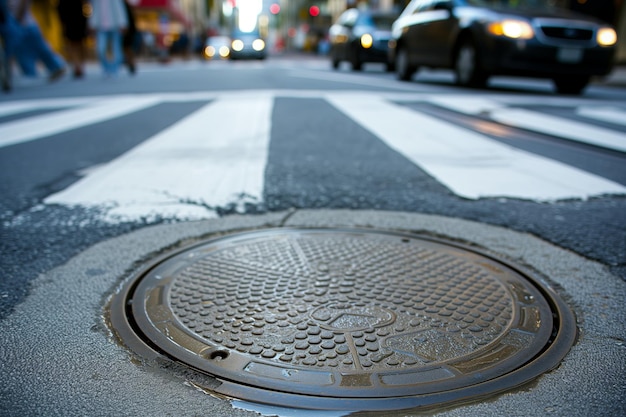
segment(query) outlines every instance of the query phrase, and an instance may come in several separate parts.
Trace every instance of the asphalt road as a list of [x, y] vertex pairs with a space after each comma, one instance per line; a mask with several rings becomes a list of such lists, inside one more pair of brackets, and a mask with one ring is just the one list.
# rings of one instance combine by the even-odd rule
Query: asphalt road
[[[0, 312], [4, 316], [26, 296], [29, 280], [96, 242], [156, 222], [168, 222], [169, 218], [112, 223], [102, 222], [89, 208], [41, 204], [46, 197], [67, 187], [93, 168], [111, 161], [211, 101], [210, 92], [262, 90], [300, 91], [305, 97], [289, 94], [274, 101], [271, 137], [262, 200], [246, 202], [246, 212], [255, 213], [300, 208], [374, 209], [428, 213], [459, 217], [531, 233], [609, 266], [619, 276], [626, 277], [624, 258], [626, 252], [624, 196], [593, 195], [588, 200], [564, 199], [548, 204], [527, 199], [501, 198], [468, 199], [453, 193], [430, 174], [379, 140], [373, 133], [341, 113], [315, 92], [369, 91], [376, 93], [458, 94], [472, 98], [474, 91], [455, 89], [446, 73], [418, 74], [419, 82], [399, 83], [375, 66], [358, 75], [344, 69], [333, 73], [322, 59], [270, 59], [266, 67], [256, 62], [239, 62], [234, 73], [227, 62], [208, 63], [182, 62], [166, 67], [148, 63], [136, 79], [125, 76], [110, 83], [98, 78], [96, 67], [84, 84], [67, 79], [53, 86], [18, 80], [15, 92], [1, 97], [5, 106], [25, 100], [102, 97], [149, 94], [180, 94], [175, 98], [119, 117], [56, 133], [41, 139], [2, 148], [0, 154], [2, 176], [0, 209], [3, 221], [2, 268], [16, 278], [2, 281]], [[622, 185], [626, 184], [623, 152], [562, 139], [509, 126], [505, 132], [485, 135], [516, 148], [574, 166]], [[625, 94], [619, 88], [592, 87], [583, 98], [563, 98], [555, 105], [546, 105], [539, 110], [567, 120], [581, 119], [572, 109], [585, 105], [623, 108]], [[548, 102], [553, 99], [549, 82], [496, 80], [494, 88], [482, 94], [511, 101], [516, 108], [534, 108], [533, 100]], [[480, 119], [418, 101], [402, 104], [471, 129]], [[43, 108], [36, 107], [16, 114], [8, 112], [1, 120], [8, 124], [30, 117], [42, 117], [76, 104], [59, 101]], [[594, 120], [593, 126], [625, 132], [624, 125]], [[237, 205], [227, 203], [216, 208], [220, 215], [237, 212]], [[206, 126], [220, 133], [220, 126]], [[193, 96], [208, 91], [209, 97]]]
[[[499, 405], [498, 414], [523, 415], [552, 412], [557, 415], [615, 415], [624, 410], [623, 395], [624, 332], [623, 299], [626, 273], [626, 185], [623, 149], [571, 139], [572, 132], [546, 133], [543, 126], [516, 126], [495, 120], [496, 110], [528, 110], [590, 127], [601, 138], [624, 137], [626, 126], [615, 119], [580, 116], [581, 108], [605, 108], [604, 115], [626, 114], [626, 90], [616, 85], [595, 84], [581, 97], [556, 97], [545, 81], [497, 79], [488, 91], [457, 89], [445, 73], [423, 73], [410, 83], [401, 83], [375, 67], [356, 75], [344, 69], [334, 73], [324, 60], [297, 57], [233, 63], [174, 62], [170, 65], [144, 64], [137, 76], [105, 81], [92, 66], [85, 81], [62, 80], [54, 85], [18, 79], [14, 93], [0, 97], [0, 137], [19, 139], [0, 148], [0, 271], [0, 312], [3, 333], [1, 374], [10, 380], [2, 390], [2, 408], [9, 415], [116, 415], [147, 412], [195, 415], [204, 405], [182, 372], [167, 373], [158, 368], [139, 375], [101, 320], [104, 302], [121, 279], [155, 254], [214, 233], [271, 226], [373, 227], [422, 232], [475, 244], [531, 267], [564, 292], [581, 321], [583, 339], [561, 370], [541, 380], [539, 389], [528, 388], [529, 395], [506, 395], [500, 404], [486, 403], [450, 411], [450, 415], [480, 415]], [[131, 159], [154, 139], [170, 135], [174, 144], [184, 136], [225, 137], [237, 129], [265, 142], [262, 183], [237, 187], [240, 170], [225, 171], [221, 180], [216, 172], [172, 176], [172, 188], [158, 191], [175, 210], [158, 212], [163, 202], [129, 205], [135, 214], [111, 218], [110, 207], [97, 204], [70, 205], [63, 202], [77, 197], [74, 186], [120, 189], [120, 185], [99, 182], [126, 158], [132, 167], [141, 162]], [[486, 159], [478, 165], [495, 167], [490, 176], [477, 181], [468, 170], [468, 184], [456, 182], [447, 173], [415, 162], [402, 147], [380, 139], [386, 135], [341, 105], [347, 93], [376, 103], [382, 97], [394, 103], [394, 112], [378, 113], [380, 120], [396, 117], [399, 108], [431, 117], [490, 140], [485, 152], [501, 157], [500, 144], [550, 162], [522, 172], [538, 184], [522, 181], [519, 192], [508, 186], [489, 191], [508, 172], [501, 159]], [[82, 124], [68, 118], [76, 126], [53, 132], [57, 115], [103, 103], [106, 99], [138, 106], [132, 111]], [[265, 96], [271, 97], [272, 109], [267, 129], [248, 125], [253, 113], [237, 114], [237, 107], [258, 100], [262, 116]], [[490, 100], [498, 109], [470, 115], [436, 100], [445, 96], [453, 99]], [[550, 181], [581, 190], [566, 198], [528, 198]], [[246, 158], [247, 166], [257, 167], [255, 157], [223, 144], [222, 161], [207, 159], [203, 166]], [[160, 147], [183, 161], [198, 160], [207, 150]], [[211, 397], [212, 415], [248, 415]], [[115, 380], [139, 382], [115, 405]], [[419, 126], [404, 126], [401, 134], [427, 138], [434, 131]], [[47, 389], [19, 393], [18, 388], [44, 378]], [[227, 190], [230, 198], [211, 200], [213, 180]], [[577, 384], [576, 367], [590, 378], [567, 395], [568, 383]], [[596, 369], [585, 355], [595, 355], [611, 369]], [[175, 185], [182, 183], [195, 190], [206, 188], [205, 194], [183, 193]], [[73, 400], [52, 400], [58, 389], [70, 391]], [[96, 402], [87, 399], [103, 380], [104, 391]], [[35, 362], [30, 366], [16, 356], [28, 346], [34, 346], [24, 358]], [[186, 118], [206, 108], [206, 122]], [[154, 392], [164, 393], [171, 400], [154, 401]], [[125, 208], [122, 195], [112, 206]], [[468, 163], [460, 149], [457, 164]], [[49, 361], [52, 353], [60, 355], [57, 365]], [[45, 133], [23, 139], [39, 128]], [[561, 397], [548, 405], [548, 396]], [[479, 198], [468, 196], [476, 187]], [[103, 363], [116, 364], [104, 371]], [[190, 125], [177, 131], [184, 120]]]

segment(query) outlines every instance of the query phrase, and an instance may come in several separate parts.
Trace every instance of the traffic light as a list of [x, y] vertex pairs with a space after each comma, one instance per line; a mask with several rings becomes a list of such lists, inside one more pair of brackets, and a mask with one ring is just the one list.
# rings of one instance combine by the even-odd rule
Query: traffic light
[[275, 15], [279, 14], [279, 13], [281, 9], [279, 4], [278, 3], [275, 3], [271, 4], [269, 9], [271, 14]]

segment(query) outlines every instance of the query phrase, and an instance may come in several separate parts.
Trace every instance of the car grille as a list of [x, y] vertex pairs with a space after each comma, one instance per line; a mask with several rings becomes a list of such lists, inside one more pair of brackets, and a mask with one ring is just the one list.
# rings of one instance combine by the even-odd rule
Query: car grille
[[593, 36], [593, 32], [591, 29], [581, 28], [566, 27], [548, 26], [542, 26], [540, 29], [545, 36], [549, 38], [559, 39], [566, 40], [587, 41], [591, 40]]
[[598, 25], [594, 23], [580, 20], [572, 20], [549, 18], [538, 18], [533, 20], [533, 24], [536, 36], [540, 43], [556, 47], [567, 47], [582, 48], [593, 47], [595, 44], [595, 35]]

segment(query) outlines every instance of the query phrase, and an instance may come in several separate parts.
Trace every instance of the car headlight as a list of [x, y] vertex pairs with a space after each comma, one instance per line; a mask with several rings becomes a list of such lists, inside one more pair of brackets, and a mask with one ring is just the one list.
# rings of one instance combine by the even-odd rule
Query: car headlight
[[207, 58], [213, 58], [216, 52], [214, 47], [212, 46], [207, 46], [204, 51]]
[[219, 49], [219, 55], [223, 58], [225, 58], [229, 56], [230, 52], [229, 48], [226, 46], [221, 46]]
[[373, 37], [369, 34], [363, 34], [360, 39], [361, 46], [366, 49], [371, 48], [373, 44]]
[[492, 34], [498, 36], [503, 36], [515, 39], [530, 39], [534, 37], [534, 31], [531, 25], [527, 21], [511, 19], [507, 19], [489, 24], [488, 31]]
[[261, 39], [255, 39], [252, 44], [253, 49], [258, 52], [263, 50], [265, 47], [265, 42]]
[[233, 50], [238, 52], [243, 50], [244, 46], [244, 44], [242, 40], [238, 39], [234, 40], [233, 39], [231, 46]]
[[603, 27], [598, 30], [596, 38], [599, 45], [602, 46], [611, 46], [617, 43], [617, 35], [615, 30], [609, 27]]

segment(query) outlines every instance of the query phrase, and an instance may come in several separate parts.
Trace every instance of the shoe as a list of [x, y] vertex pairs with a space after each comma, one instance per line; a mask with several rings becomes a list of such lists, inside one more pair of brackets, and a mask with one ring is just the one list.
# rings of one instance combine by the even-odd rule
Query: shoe
[[54, 82], [58, 80], [65, 74], [66, 70], [64, 67], [63, 67], [54, 71], [49, 77], [49, 82]]
[[75, 68], [73, 73], [73, 77], [76, 79], [80, 79], [84, 77], [84, 73], [82, 69], [80, 68]]

